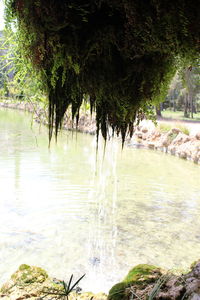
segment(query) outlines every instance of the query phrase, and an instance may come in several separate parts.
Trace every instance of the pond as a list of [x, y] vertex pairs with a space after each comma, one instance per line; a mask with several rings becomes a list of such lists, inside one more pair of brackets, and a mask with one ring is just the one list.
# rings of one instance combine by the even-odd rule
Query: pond
[[67, 281], [72, 273], [77, 278], [85, 273], [87, 275], [80, 285], [86, 290], [107, 292], [110, 287], [124, 277], [130, 268], [140, 263], [154, 264], [164, 268], [185, 269], [194, 261], [200, 258], [200, 166], [163, 153], [140, 149], [121, 148], [121, 144], [115, 141], [108, 142], [104, 154], [104, 143], [100, 141], [98, 153], [96, 157], [96, 137], [84, 134], [78, 134], [66, 131], [60, 134], [57, 145], [53, 140], [49, 149], [47, 129], [33, 122], [30, 115], [19, 111], [0, 109], [0, 116], [0, 243], [0, 283], [5, 282], [22, 263], [43, 267], [50, 275]]

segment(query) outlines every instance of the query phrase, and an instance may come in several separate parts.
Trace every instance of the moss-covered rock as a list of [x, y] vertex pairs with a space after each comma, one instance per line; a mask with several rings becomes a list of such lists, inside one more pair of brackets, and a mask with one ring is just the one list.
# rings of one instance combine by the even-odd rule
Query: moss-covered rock
[[126, 299], [126, 288], [129, 287], [129, 283], [125, 282], [122, 282], [118, 283], [111, 288], [109, 292], [108, 299], [109, 300], [117, 300]]
[[14, 283], [19, 284], [24, 284], [39, 283], [43, 283], [48, 277], [46, 271], [41, 268], [33, 266], [29, 266], [29, 265], [24, 264], [19, 267], [18, 271], [14, 273], [11, 277]]
[[161, 275], [162, 277], [162, 273], [161, 269], [155, 266], [151, 265], [144, 264], [140, 264], [131, 269], [123, 281], [115, 285], [110, 289], [108, 299], [111, 300], [118, 300], [125, 299], [123, 300], [129, 299], [130, 293], [130, 288], [135, 287], [136, 291], [138, 289], [143, 289], [146, 285], [150, 283], [154, 283]]
[[162, 275], [161, 270], [161, 269], [155, 266], [151, 265], [144, 264], [140, 264], [138, 265], [132, 269], [131, 269], [127, 275], [124, 280], [126, 282], [140, 282], [150, 280], [150, 281], [154, 280], [160, 276]]
[[4, 284], [0, 290], [0, 298], [4, 295], [4, 299], [13, 299], [27, 295], [34, 297], [38, 297], [41, 293], [44, 288], [53, 286], [53, 283], [48, 276], [48, 275], [45, 270], [41, 268], [24, 264], [20, 265], [19, 269], [13, 274], [12, 275], [10, 280]]
[[151, 299], [161, 300], [166, 299], [178, 300], [182, 299], [189, 300], [195, 300], [200, 299], [200, 259], [191, 265], [191, 269], [189, 273], [183, 274], [175, 275], [169, 272], [165, 272], [158, 268], [154, 266], [148, 265], [139, 265], [133, 268], [128, 274], [122, 282], [117, 284], [113, 286], [109, 292], [108, 300], [123, 300], [138, 299], [142, 300]]
[[[4, 284], [0, 290], [0, 299], [7, 300], [28, 299], [33, 300], [46, 299], [44, 300], [57, 299], [64, 299], [65, 289], [62, 281], [53, 279], [49, 277], [45, 270], [41, 268], [24, 264], [19, 267], [19, 269], [12, 275], [10, 280]], [[106, 300], [108, 296], [103, 293], [95, 294], [89, 292], [78, 294], [74, 291], [69, 294], [68, 299], [71, 300], [87, 300], [91, 299], [96, 300]]]

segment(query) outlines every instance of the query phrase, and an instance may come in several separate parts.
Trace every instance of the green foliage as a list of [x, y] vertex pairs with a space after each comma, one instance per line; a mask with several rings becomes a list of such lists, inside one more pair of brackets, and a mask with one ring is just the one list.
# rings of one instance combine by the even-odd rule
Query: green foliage
[[184, 117], [188, 119], [191, 115], [192, 119], [196, 113], [200, 110], [199, 100], [200, 94], [200, 65], [199, 58], [196, 58], [192, 60], [183, 60], [183, 65], [179, 68], [170, 85], [169, 91], [167, 96], [163, 104], [163, 108], [168, 108], [173, 107], [174, 112], [177, 111], [184, 111]]
[[148, 296], [148, 300], [152, 300], [156, 298], [157, 295], [160, 291], [163, 286], [170, 278], [170, 277], [174, 278], [168, 274], [166, 275], [162, 275], [157, 281], [155, 285], [151, 291], [150, 295]]
[[78, 283], [82, 280], [85, 275], [85, 274], [78, 279], [74, 284], [72, 284], [73, 274], [72, 274], [68, 283], [63, 282], [65, 281], [60, 282], [62, 283], [62, 288], [58, 287], [60, 288], [57, 287], [49, 289], [45, 289], [42, 293], [46, 295], [50, 295], [54, 297], [59, 297], [59, 299], [64, 299], [68, 300], [69, 298], [70, 293], [77, 287]]
[[[167, 124], [169, 123], [160, 123], [158, 127], [159, 131], [162, 133], [166, 133], [170, 131], [170, 130], [174, 128], [178, 128], [181, 132], [187, 135], [191, 134], [190, 133], [189, 128], [179, 123]], [[172, 139], [174, 139], [176, 136], [177, 135], [172, 135]]]
[[22, 55], [22, 45], [18, 41], [18, 36], [17, 32], [14, 32], [11, 28], [7, 28], [0, 39], [1, 48], [2, 54], [0, 58], [0, 74], [3, 73], [5, 78], [4, 83], [4, 96], [6, 95], [13, 98], [30, 101], [32, 100], [37, 101], [44, 101], [45, 95], [45, 86], [43, 83], [42, 76], [41, 72], [36, 71], [32, 66], [31, 62], [26, 57]]
[[173, 127], [171, 124], [165, 123], [160, 123], [158, 127], [160, 132], [162, 133], [166, 133], [170, 131]]
[[51, 138], [54, 124], [57, 135], [65, 112], [71, 104], [72, 110], [72, 117], [76, 116], [78, 120], [80, 106], [83, 100], [83, 95], [88, 95], [91, 107], [96, 110], [97, 134], [101, 131], [106, 140], [108, 126], [112, 127], [115, 132], [121, 133], [123, 141], [127, 132], [131, 135], [133, 131], [133, 125], [135, 118], [140, 117], [148, 110], [148, 105], [161, 100], [165, 95], [168, 84], [181, 60], [187, 59], [192, 60], [199, 52], [200, 31], [197, 20], [199, 19], [199, 1], [180, 0], [171, 2], [156, 0], [151, 1], [111, 0], [84, 1], [22, 0], [6, 0], [6, 7], [7, 22], [10, 23], [12, 17], [16, 19], [18, 40], [21, 46], [21, 51], [26, 59], [31, 61], [37, 71], [41, 71], [43, 80], [48, 89], [49, 99], [49, 114], [50, 136]]
[[[175, 111], [175, 112], [171, 110], [164, 110], [163, 112], [162, 110], [162, 115], [165, 119], [166, 118], [174, 119], [174, 123], [177, 120], [184, 120], [188, 121], [189, 118], [188, 117], [184, 117], [184, 112], [182, 111]], [[199, 112], [195, 114], [194, 113], [194, 117], [193, 122], [200, 121], [200, 112]]]
[[177, 128], [181, 130], [181, 132], [187, 135], [191, 134], [190, 133], [190, 130], [188, 129], [189, 128], [183, 125], [178, 124], [177, 127]]

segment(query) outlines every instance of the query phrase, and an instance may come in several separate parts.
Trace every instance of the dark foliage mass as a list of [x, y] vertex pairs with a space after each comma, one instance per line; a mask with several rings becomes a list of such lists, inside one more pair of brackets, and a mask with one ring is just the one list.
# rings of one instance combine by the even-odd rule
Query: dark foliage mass
[[63, 116], [67, 108], [71, 105], [73, 117], [78, 117], [79, 109], [84, 97], [89, 99], [92, 109], [96, 110], [97, 127], [106, 139], [108, 126], [112, 127], [115, 132], [121, 133], [123, 140], [127, 132], [132, 133], [133, 125], [136, 116], [140, 117], [150, 104], [163, 93], [180, 59], [191, 58], [198, 54], [200, 49], [200, 0], [178, 0], [174, 1], [156, 0], [70, 0], [7, 0], [7, 20], [11, 19], [11, 15], [17, 17], [20, 36], [25, 55], [29, 56], [36, 67], [42, 71], [48, 87], [49, 97], [49, 107], [50, 137], [52, 133], [52, 125], [55, 124], [57, 133], [61, 125]]

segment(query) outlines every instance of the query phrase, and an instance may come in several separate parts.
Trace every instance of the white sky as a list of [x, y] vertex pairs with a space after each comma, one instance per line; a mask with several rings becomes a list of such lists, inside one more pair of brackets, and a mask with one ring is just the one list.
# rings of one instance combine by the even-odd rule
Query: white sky
[[4, 7], [3, 0], [0, 0], [0, 29], [1, 31], [4, 27], [4, 16], [3, 18], [4, 12]]

